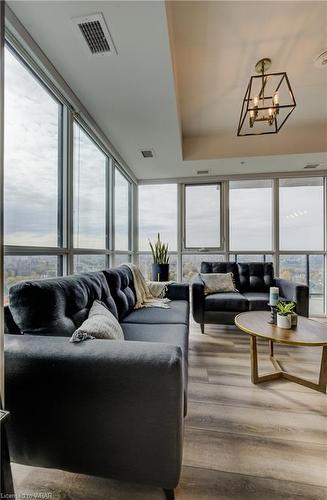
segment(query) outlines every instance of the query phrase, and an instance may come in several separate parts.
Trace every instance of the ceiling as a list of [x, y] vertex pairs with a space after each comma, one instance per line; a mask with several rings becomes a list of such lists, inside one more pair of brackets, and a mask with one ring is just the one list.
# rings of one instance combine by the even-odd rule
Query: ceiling
[[[159, 1], [28, 1], [20, 2], [9, 0], [7, 3], [78, 97], [139, 179], [158, 179], [196, 176], [197, 170], [208, 170], [210, 175], [228, 175], [302, 170], [305, 163], [320, 163], [319, 169], [327, 169], [327, 70], [316, 69], [313, 64], [313, 58], [327, 47], [327, 2], [235, 2], [177, 1], [166, 3]], [[298, 104], [293, 114], [279, 134], [262, 137], [235, 137], [241, 102], [255, 63], [262, 57], [272, 57], [274, 71], [287, 71]], [[72, 18], [98, 12], [103, 13], [119, 55], [98, 58], [87, 54], [71, 22]], [[140, 150], [151, 148], [155, 150], [155, 159], [142, 159]]]

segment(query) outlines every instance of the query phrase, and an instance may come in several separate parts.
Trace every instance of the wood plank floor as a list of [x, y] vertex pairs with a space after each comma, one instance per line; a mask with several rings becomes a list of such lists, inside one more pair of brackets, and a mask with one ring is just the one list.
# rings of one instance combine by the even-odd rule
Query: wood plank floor
[[[285, 380], [280, 380], [255, 386], [250, 383], [250, 361], [248, 336], [231, 327], [206, 326], [206, 332], [203, 336], [198, 325], [191, 324], [188, 415], [186, 421], [184, 451], [184, 464], [180, 484], [176, 492], [176, 500], [314, 500], [327, 500], [327, 396]], [[159, 489], [57, 471], [13, 465], [16, 494], [45, 494], [52, 500], [164, 500], [163, 492]], [[317, 376], [321, 353], [320, 348], [312, 348], [277, 346], [276, 353], [286, 369], [315, 380]], [[269, 360], [267, 343], [259, 342], [260, 367], [261, 373], [272, 371], [272, 366]]]

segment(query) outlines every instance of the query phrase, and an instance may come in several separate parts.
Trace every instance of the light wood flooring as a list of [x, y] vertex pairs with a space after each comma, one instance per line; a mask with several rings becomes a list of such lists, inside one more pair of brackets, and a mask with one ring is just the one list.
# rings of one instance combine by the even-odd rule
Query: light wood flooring
[[[250, 383], [249, 337], [232, 327], [206, 326], [205, 335], [201, 335], [199, 325], [191, 324], [188, 415], [186, 421], [184, 449], [184, 464], [180, 484], [176, 491], [176, 500], [301, 500], [327, 500], [327, 396], [285, 380], [280, 380], [255, 386]], [[163, 492], [159, 489], [57, 471], [13, 465], [16, 494], [45, 493], [52, 500], [164, 500]], [[321, 352], [321, 348], [312, 348], [277, 346], [276, 354], [288, 369], [315, 380], [318, 373]], [[268, 343], [259, 342], [260, 366], [261, 373], [272, 369], [268, 356]]]

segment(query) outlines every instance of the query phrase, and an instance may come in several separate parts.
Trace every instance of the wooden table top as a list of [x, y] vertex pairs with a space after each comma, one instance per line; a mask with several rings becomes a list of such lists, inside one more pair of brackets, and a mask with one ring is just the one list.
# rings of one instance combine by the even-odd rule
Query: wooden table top
[[272, 325], [267, 322], [270, 317], [270, 312], [262, 311], [250, 311], [238, 314], [235, 319], [235, 323], [238, 328], [248, 334], [276, 342], [291, 345], [316, 346], [322, 346], [327, 345], [327, 325], [315, 321], [304, 317], [298, 316], [298, 326], [289, 330], [279, 328], [275, 325]]

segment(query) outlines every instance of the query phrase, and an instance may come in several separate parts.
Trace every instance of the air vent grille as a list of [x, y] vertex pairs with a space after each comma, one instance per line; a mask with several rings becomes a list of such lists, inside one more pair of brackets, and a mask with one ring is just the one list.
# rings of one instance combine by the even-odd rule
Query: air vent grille
[[209, 173], [209, 171], [207, 170], [198, 170], [197, 173], [197, 175], [208, 175]]
[[143, 158], [154, 158], [154, 154], [153, 150], [149, 149], [150, 150], [141, 150], [141, 155], [142, 153]]
[[314, 169], [318, 167], [319, 165], [319, 163], [314, 163], [316, 164], [312, 163], [314, 164], [308, 164], [304, 166], [304, 169]]
[[106, 52], [110, 51], [110, 47], [108, 42], [102, 29], [101, 25], [99, 21], [88, 22], [79, 24], [79, 27], [86, 40], [87, 43], [92, 53], [93, 54]]
[[109, 55], [113, 53], [117, 53], [116, 49], [102, 13], [98, 13], [94, 14], [72, 19], [72, 23], [74, 24], [75, 30], [79, 37], [82, 38], [84, 47], [87, 51], [89, 55], [100, 56]]

